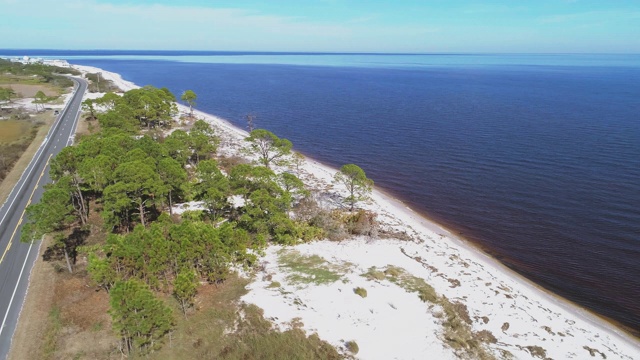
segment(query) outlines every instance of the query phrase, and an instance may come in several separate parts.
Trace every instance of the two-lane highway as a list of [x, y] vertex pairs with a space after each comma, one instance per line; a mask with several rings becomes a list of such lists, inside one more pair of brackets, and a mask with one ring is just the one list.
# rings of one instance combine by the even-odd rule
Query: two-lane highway
[[29, 275], [37, 257], [40, 241], [33, 244], [20, 243], [20, 230], [25, 221], [25, 209], [29, 204], [38, 202], [43, 192], [43, 186], [49, 182], [49, 162], [60, 150], [72, 142], [79, 115], [82, 99], [87, 87], [86, 81], [74, 78], [75, 87], [73, 96], [56, 120], [31, 162], [14, 188], [5, 204], [0, 209], [0, 360], [6, 359], [24, 300], [27, 291]]

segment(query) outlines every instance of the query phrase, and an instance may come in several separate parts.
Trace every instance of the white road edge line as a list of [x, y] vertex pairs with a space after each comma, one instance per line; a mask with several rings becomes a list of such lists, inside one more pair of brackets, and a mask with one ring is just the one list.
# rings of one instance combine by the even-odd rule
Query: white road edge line
[[[24, 310], [24, 305], [26, 301], [26, 296], [27, 296], [30, 284], [30, 278], [33, 270], [33, 266], [37, 260], [39, 258], [37, 257], [36, 257], [30, 269], [29, 273], [29, 277], [27, 280], [27, 288], [25, 291], [25, 297], [20, 308], [20, 310], [18, 313], [18, 319], [20, 319], [23, 308]], [[44, 235], [40, 240], [38, 247], [38, 254], [39, 254], [43, 243]], [[11, 353], [11, 349], [13, 344], [13, 337], [12, 335], [9, 345], [9, 351], [7, 354]], [[25, 263], [28, 258], [28, 255], [25, 261]]]
[[[79, 105], [77, 112], [76, 111], [76, 116], [72, 125], [68, 140], [67, 141], [67, 146], [74, 142], [75, 138], [75, 133], [77, 125], [81, 110]], [[85, 91], [82, 96], [84, 97], [85, 94], [88, 88], [88, 86], [86, 90], [85, 88]]]
[[18, 288], [20, 284], [20, 281], [24, 271], [24, 269], [29, 258], [29, 255], [33, 245], [33, 241], [29, 247], [27, 254], [24, 261], [17, 281], [9, 303], [6, 310], [2, 323], [0, 327], [0, 336], [5, 326], [6, 320], [11, 309], [11, 306]]

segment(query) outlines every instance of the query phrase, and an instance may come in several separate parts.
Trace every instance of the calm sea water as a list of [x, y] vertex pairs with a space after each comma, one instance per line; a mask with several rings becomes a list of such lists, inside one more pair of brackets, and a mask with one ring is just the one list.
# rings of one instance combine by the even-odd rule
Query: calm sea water
[[376, 183], [416, 209], [472, 241], [512, 269], [556, 293], [640, 332], [640, 55], [418, 55], [211, 53], [131, 52], [39, 53], [43, 55], [64, 57], [75, 63], [97, 66], [115, 72], [136, 83], [167, 87], [178, 95], [188, 88], [198, 93], [198, 109], [221, 116], [244, 128], [244, 114], [257, 114], [257, 124], [293, 141], [298, 150], [331, 165], [358, 163]]

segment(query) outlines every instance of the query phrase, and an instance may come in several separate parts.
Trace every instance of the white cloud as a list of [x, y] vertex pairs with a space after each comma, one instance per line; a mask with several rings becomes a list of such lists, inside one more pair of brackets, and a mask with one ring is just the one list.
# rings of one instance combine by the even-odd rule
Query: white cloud
[[[3, 48], [129, 49], [294, 51], [405, 52], [479, 51], [484, 52], [578, 51], [585, 49], [629, 52], [638, 50], [640, 45], [635, 38], [623, 37], [628, 45], [612, 48], [605, 39], [597, 43], [586, 39], [610, 37], [628, 29], [640, 16], [640, 12], [617, 10], [564, 14], [535, 18], [521, 15], [522, 23], [502, 22], [501, 18], [509, 18], [508, 12], [521, 14], [520, 6], [471, 6], [465, 9], [475, 14], [465, 19], [462, 8], [458, 9], [461, 17], [436, 16], [437, 12], [428, 12], [432, 16], [413, 17], [408, 13], [406, 21], [391, 23], [392, 14], [367, 12], [356, 14], [344, 21], [313, 20], [305, 17], [290, 17], [237, 8], [220, 8], [200, 6], [145, 4], [133, 2], [124, 5], [101, 3], [97, 0], [62, 0], [54, 2], [49, 0], [0, 0], [0, 11], [2, 18]], [[561, 41], [557, 39], [557, 29], [551, 31], [549, 24], [556, 24], [565, 31]], [[594, 24], [609, 20], [607, 27], [599, 25], [597, 30], [585, 28], [586, 24]], [[624, 26], [617, 26], [621, 19], [628, 20]]]
[[540, 22], [549, 24], [554, 23], [563, 23], [575, 21], [591, 20], [595, 19], [603, 21], [619, 21], [623, 19], [640, 19], [640, 11], [614, 10], [606, 10], [604, 11], [592, 11], [563, 14], [550, 15], [539, 18]]
[[[58, 36], [61, 45], [65, 40], [69, 47], [163, 49], [217, 49], [238, 50], [242, 49], [275, 50], [320, 50], [339, 49], [347, 50], [355, 45], [353, 41], [366, 41], [367, 34], [387, 31], [398, 35], [398, 28], [368, 27], [364, 25], [376, 19], [373, 15], [344, 23], [313, 22], [307, 19], [266, 14], [242, 9], [138, 4], [117, 5], [92, 1], [24, 1], [3, 6], [3, 12], [18, 20], [12, 26], [16, 37], [27, 32], [36, 33], [38, 26], [44, 26], [47, 33], [53, 37]], [[24, 44], [20, 47], [52, 47], [41, 44]], [[416, 32], [424, 33], [427, 27]], [[362, 44], [363, 49], [368, 44]]]

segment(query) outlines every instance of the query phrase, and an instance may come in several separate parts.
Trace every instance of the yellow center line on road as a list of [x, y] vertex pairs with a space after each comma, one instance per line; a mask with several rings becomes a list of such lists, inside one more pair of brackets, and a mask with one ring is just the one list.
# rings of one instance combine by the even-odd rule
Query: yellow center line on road
[[[26, 211], [26, 206], [23, 210], [19, 220], [17, 224], [14, 229], [10, 239], [0, 259], [1, 264], [6, 255], [12, 244], [12, 242], [23, 220], [24, 215]], [[44, 167], [40, 175], [39, 176], [37, 181], [28, 200], [27, 205], [31, 204], [32, 198], [41, 180], [53, 154], [50, 154]]]

